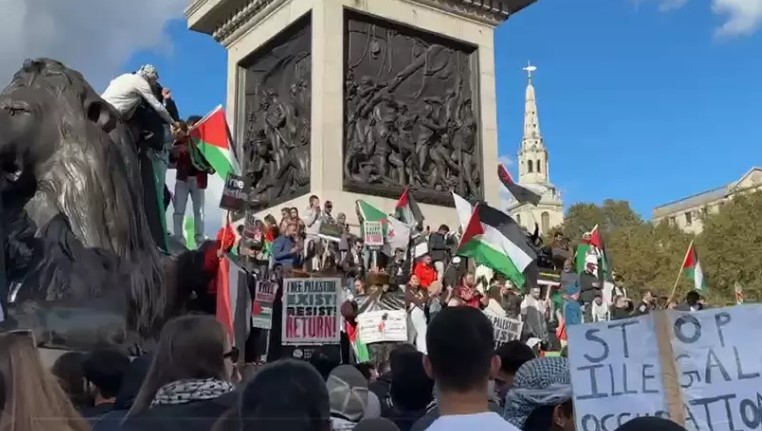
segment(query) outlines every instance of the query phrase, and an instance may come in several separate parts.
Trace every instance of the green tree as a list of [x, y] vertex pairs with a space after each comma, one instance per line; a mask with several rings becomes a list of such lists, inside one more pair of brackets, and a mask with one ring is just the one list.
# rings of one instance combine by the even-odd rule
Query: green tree
[[607, 240], [608, 251], [612, 256], [615, 271], [622, 276], [627, 287], [638, 290], [649, 289], [659, 296], [668, 296], [673, 287], [681, 266], [685, 251], [692, 237], [667, 223], [661, 223], [655, 226], [649, 222], [618, 227], [612, 230]]
[[641, 217], [633, 211], [627, 201], [606, 199], [601, 206], [591, 203], [578, 203], [569, 207], [563, 224], [561, 228], [562, 233], [573, 241], [578, 241], [582, 234], [589, 231], [597, 224], [605, 236], [613, 229], [626, 226], [638, 225], [643, 223]]
[[762, 216], [762, 191], [738, 195], [721, 205], [719, 211], [706, 215], [703, 220], [703, 230], [695, 242], [712, 297], [729, 301], [735, 297], [734, 287], [736, 282], [743, 286], [747, 297], [752, 298], [758, 297], [762, 289]]

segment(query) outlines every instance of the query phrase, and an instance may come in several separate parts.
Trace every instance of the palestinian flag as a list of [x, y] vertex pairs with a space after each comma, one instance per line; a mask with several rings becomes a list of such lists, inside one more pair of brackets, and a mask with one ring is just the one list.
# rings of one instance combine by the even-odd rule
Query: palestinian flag
[[524, 204], [530, 203], [536, 207], [541, 199], [541, 195], [538, 194], [529, 189], [522, 186], [514, 182], [511, 176], [502, 163], [498, 163], [498, 176], [501, 182], [519, 203]]
[[217, 275], [215, 279], [216, 289], [216, 317], [226, 330], [232, 345], [241, 348], [245, 345], [248, 334], [249, 324], [251, 320], [251, 298], [248, 288], [248, 273], [239, 265], [234, 257], [227, 255], [220, 258]]
[[701, 291], [706, 289], [706, 286], [703, 272], [701, 267], [696, 249], [692, 241], [691, 242], [685, 256], [682, 266], [683, 274], [688, 278], [693, 280], [695, 290]]
[[237, 174], [239, 170], [238, 164], [234, 154], [233, 146], [226, 120], [225, 113], [221, 105], [219, 105], [210, 113], [198, 122], [190, 132], [190, 136], [201, 154], [216, 172], [223, 180], [227, 179], [230, 173]]
[[611, 280], [611, 263], [606, 251], [604, 242], [598, 224], [589, 233], [589, 238], [584, 240], [577, 246], [575, 254], [575, 267], [578, 274], [585, 272], [586, 259], [589, 254], [595, 255], [599, 266], [599, 277], [603, 280]]
[[511, 217], [497, 209], [484, 204], [477, 204], [464, 231], [456, 255], [473, 258], [477, 262], [503, 274], [517, 286], [523, 287], [526, 282], [524, 271], [536, 258], [536, 253], [530, 245], [520, 227]]
[[415, 226], [422, 223], [424, 221], [424, 217], [420, 209], [411, 192], [409, 187], [406, 187], [396, 204], [395, 209], [395, 216], [401, 221], [411, 226]]

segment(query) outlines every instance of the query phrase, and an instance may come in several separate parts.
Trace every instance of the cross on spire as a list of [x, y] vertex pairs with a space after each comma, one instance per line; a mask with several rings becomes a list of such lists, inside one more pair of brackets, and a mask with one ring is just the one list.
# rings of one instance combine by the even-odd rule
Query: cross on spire
[[527, 72], [529, 81], [531, 82], [532, 78], [532, 73], [536, 71], [537, 69], [537, 67], [532, 65], [531, 62], [528, 62], [526, 68], [525, 66], [522, 70], [526, 71]]

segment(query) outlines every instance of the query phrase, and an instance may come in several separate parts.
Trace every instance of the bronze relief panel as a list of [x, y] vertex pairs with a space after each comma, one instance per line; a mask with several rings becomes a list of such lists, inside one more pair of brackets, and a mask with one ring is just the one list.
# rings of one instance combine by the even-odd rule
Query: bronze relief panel
[[310, 17], [306, 16], [288, 27], [242, 62], [240, 66], [244, 69], [243, 86], [244, 97], [243, 164], [244, 177], [251, 188], [249, 202], [251, 209], [262, 209], [308, 193], [310, 186], [311, 98], [311, 26]]
[[436, 35], [350, 11], [345, 11], [344, 166], [344, 190], [396, 198], [408, 184], [419, 201], [452, 206], [451, 189], [468, 199], [482, 199], [482, 168], [477, 95], [477, 48]]

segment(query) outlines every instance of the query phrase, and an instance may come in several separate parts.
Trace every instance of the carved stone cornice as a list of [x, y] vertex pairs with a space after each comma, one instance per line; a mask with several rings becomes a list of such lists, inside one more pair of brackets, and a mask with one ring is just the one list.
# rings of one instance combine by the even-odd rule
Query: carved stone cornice
[[215, 40], [226, 46], [239, 35], [249, 30], [271, 11], [284, 4], [287, 0], [246, 0], [243, 6], [230, 15], [228, 19], [221, 23], [212, 34]]
[[406, 0], [412, 3], [418, 3], [428, 5], [435, 8], [483, 23], [493, 26], [497, 26], [514, 14], [518, 12], [536, 1], [537, 0]]

